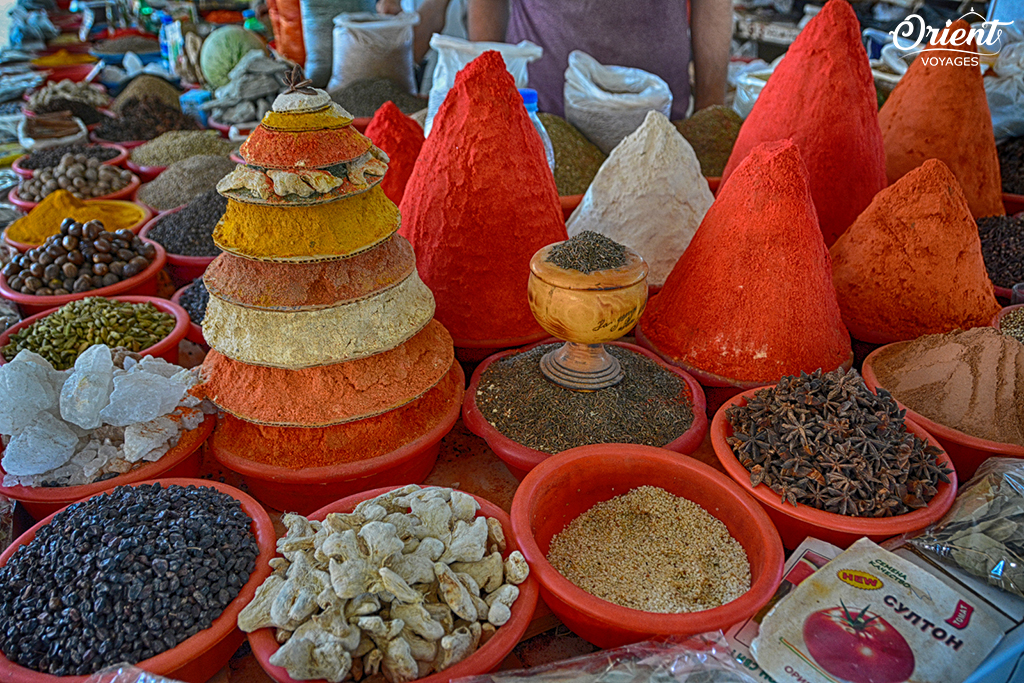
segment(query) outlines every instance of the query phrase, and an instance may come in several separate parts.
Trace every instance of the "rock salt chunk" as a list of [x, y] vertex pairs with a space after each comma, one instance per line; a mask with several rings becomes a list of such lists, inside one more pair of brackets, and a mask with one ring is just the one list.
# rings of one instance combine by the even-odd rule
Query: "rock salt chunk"
[[166, 378], [170, 378], [182, 371], [182, 367], [169, 363], [163, 359], [150, 356], [146, 356], [128, 371], [130, 372], [142, 372], [159, 375]]
[[[179, 427], [177, 422], [165, 417], [159, 417], [149, 422], [133, 424], [127, 427], [125, 431], [124, 458], [130, 462], [137, 462], [142, 459], [151, 460], [157, 459], [167, 451], [167, 442], [178, 434]], [[152, 452], [165, 446], [163, 451], [154, 458], [145, 457]]]
[[54, 375], [61, 375], [45, 359], [29, 351], [21, 351], [12, 362], [0, 367], [0, 433], [14, 434], [24, 429], [44, 411], [57, 407], [58, 394], [54, 387]]
[[18, 476], [25, 476], [41, 474], [64, 465], [72, 456], [79, 439], [62, 421], [43, 411], [33, 422], [12, 438], [5, 451], [2, 461], [2, 466], [6, 472]]
[[117, 426], [127, 426], [137, 423], [149, 422], [174, 410], [185, 393], [186, 387], [180, 383], [160, 375], [147, 372], [134, 372], [114, 377], [114, 389], [110, 397], [110, 402], [100, 413], [104, 423]]
[[74, 370], [63, 386], [60, 396], [60, 415], [66, 420], [84, 429], [95, 429], [103, 423], [99, 413], [108, 404], [113, 385], [113, 374], [114, 368], [110, 349], [106, 345], [98, 344], [92, 346], [79, 356], [74, 365]]

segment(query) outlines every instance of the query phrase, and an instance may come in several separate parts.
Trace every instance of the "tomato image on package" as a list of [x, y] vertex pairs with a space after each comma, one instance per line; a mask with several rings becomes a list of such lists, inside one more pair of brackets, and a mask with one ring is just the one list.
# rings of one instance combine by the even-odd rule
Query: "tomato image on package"
[[996, 615], [988, 605], [974, 603], [932, 575], [864, 538], [802, 582], [766, 615], [751, 649], [758, 665], [775, 680], [806, 683], [960, 683], [969, 676], [998, 643], [1003, 633]]

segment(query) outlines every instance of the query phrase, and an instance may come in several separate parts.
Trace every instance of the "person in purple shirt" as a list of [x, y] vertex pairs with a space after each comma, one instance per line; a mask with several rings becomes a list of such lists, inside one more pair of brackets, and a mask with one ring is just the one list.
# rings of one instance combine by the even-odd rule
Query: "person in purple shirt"
[[539, 92], [539, 110], [563, 115], [564, 74], [571, 50], [582, 50], [604, 64], [639, 68], [658, 75], [667, 82], [673, 94], [672, 120], [684, 118], [689, 107], [690, 93], [689, 63], [692, 57], [695, 72], [694, 111], [724, 102], [732, 23], [732, 0], [690, 0], [690, 21], [685, 0], [468, 0], [468, 36], [470, 40], [516, 43], [528, 39], [544, 48], [544, 56], [529, 66], [530, 85]]

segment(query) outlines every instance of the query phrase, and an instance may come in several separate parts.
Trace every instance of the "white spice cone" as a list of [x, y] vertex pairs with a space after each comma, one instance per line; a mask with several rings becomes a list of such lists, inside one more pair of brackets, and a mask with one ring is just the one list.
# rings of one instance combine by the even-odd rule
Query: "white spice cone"
[[567, 230], [570, 237], [587, 230], [602, 234], [637, 251], [649, 265], [648, 284], [661, 287], [679, 258], [686, 249], [714, 199], [692, 148], [666, 116], [656, 111], [650, 111], [641, 126], [615, 147], [598, 172], [579, 205], [567, 221]]

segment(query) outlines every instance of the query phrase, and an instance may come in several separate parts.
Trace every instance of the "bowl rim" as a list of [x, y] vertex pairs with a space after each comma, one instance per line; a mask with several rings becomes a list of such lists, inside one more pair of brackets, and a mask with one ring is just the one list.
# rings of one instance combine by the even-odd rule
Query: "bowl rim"
[[[103, 201], [104, 202], [116, 202], [130, 204], [139, 209], [142, 213], [140, 219], [135, 223], [131, 225], [128, 229], [136, 235], [140, 234], [141, 229], [152, 219], [152, 213], [149, 208], [131, 200], [123, 199], [96, 199], [82, 200], [87, 203]], [[2, 238], [8, 245], [22, 253], [35, 248], [42, 246], [42, 244], [33, 244], [15, 241], [8, 236], [10, 225], [2, 230]]]
[[126, 168], [136, 174], [158, 174], [163, 172], [169, 166], [165, 165], [141, 165], [133, 161], [129, 155], [124, 161]]
[[[176, 290], [169, 300], [173, 303], [180, 305], [180, 299], [185, 290], [189, 288], [194, 283], [189, 283]], [[189, 322], [191, 331], [194, 336], [202, 337], [202, 326], [192, 322], [189, 315]]]
[[[132, 201], [135, 193], [141, 185], [141, 180], [135, 173], [131, 173], [132, 177], [128, 185], [108, 195], [91, 198], [89, 199], [104, 200], [123, 200]], [[30, 211], [36, 207], [41, 202], [31, 202], [21, 199], [17, 192], [18, 187], [13, 187], [8, 194], [8, 201], [16, 207]]]
[[[252, 530], [259, 549], [254, 570], [237, 595], [207, 629], [202, 630], [168, 650], [135, 665], [157, 675], [171, 675], [183, 665], [196, 660], [214, 647], [237, 628], [237, 614], [254, 598], [257, 587], [272, 573], [268, 562], [276, 553], [276, 534], [269, 516], [256, 500], [238, 489], [215, 481], [185, 478], [158, 478], [125, 484], [134, 487], [157, 483], [162, 485], [201, 486], [214, 489], [231, 496], [240, 502], [243, 509], [252, 521]], [[4, 680], [22, 683], [84, 683], [90, 676], [55, 676], [35, 671], [13, 663], [0, 652], [0, 672]], [[13, 541], [9, 547], [0, 554], [0, 567], [4, 566], [19, 547], [33, 541], [39, 529], [50, 523], [55, 515], [66, 510], [66, 506], [42, 519]], [[83, 501], [109, 492], [104, 491], [90, 496]], [[182, 660], [180, 653], [185, 653], [188, 659]], [[171, 656], [175, 651], [179, 651], [178, 656]]]
[[[567, 450], [546, 460], [533, 469], [520, 484], [513, 501], [511, 519], [522, 551], [542, 587], [584, 617], [628, 631], [659, 635], [691, 631], [694, 626], [713, 620], [727, 621], [730, 625], [742, 621], [751, 606], [756, 604], [755, 611], [768, 602], [775, 593], [782, 579], [785, 554], [780, 535], [763, 508], [728, 476], [693, 458], [650, 446], [631, 444], [596, 444]], [[589, 593], [572, 583], [551, 565], [537, 543], [530, 520], [533, 497], [540, 487], [556, 471], [584, 467], [587, 460], [606, 457], [610, 455], [623, 459], [638, 459], [687, 473], [691, 477], [699, 477], [729, 493], [736, 503], [748, 513], [759, 531], [765, 554], [762, 573], [743, 595], [716, 608], [688, 613], [654, 613], [630, 608], [611, 603]], [[723, 515], [714, 515], [697, 500], [690, 499], [721, 522]], [[744, 546], [749, 564], [751, 555]]]
[[[999, 312], [994, 315], [992, 320], [989, 325], [997, 330], [1001, 330], [1001, 321], [1003, 317], [1012, 311], [1024, 307], [1024, 304], [1013, 304], [1001, 308]], [[1008, 292], [1013, 290], [1007, 290]]]
[[[84, 146], [96, 145], [117, 150], [118, 155], [108, 160], [101, 162], [101, 165], [105, 165], [118, 166], [123, 163], [128, 159], [128, 151], [119, 144], [110, 142], [104, 143], [93, 143], [91, 142]], [[21, 165], [22, 161], [32, 155], [32, 151], [20, 156], [13, 161], [11, 166], [15, 173], [22, 177], [33, 177], [37, 169], [24, 169]]]
[[[518, 586], [520, 593], [512, 607], [512, 618], [495, 632], [488, 642], [481, 646], [467, 658], [449, 668], [414, 680], [409, 683], [440, 683], [473, 674], [481, 662], [490, 664], [482, 673], [489, 672], [499, 665], [520, 640], [531, 622], [539, 597], [539, 585], [531, 565], [530, 574], [524, 582]], [[301, 683], [289, 677], [283, 667], [277, 667], [269, 663], [269, 657], [280, 647], [269, 627], [247, 634], [254, 655], [262, 668], [272, 678], [283, 683]], [[351, 511], [359, 503], [404, 486], [388, 486], [350, 495], [308, 514], [307, 519], [322, 521], [329, 513]], [[465, 491], [481, 505], [476, 516], [482, 515], [499, 519], [505, 534], [507, 547], [503, 557], [518, 549], [522, 550], [520, 540], [516, 538], [509, 514], [488, 500]], [[311, 683], [326, 683], [321, 679]]]
[[[167, 255], [167, 262], [172, 265], [193, 266], [208, 266], [219, 254], [201, 257], [180, 255], [169, 252], [164, 248]], [[156, 213], [142, 226], [138, 233], [140, 237], [148, 238], [148, 234], [152, 231], [163, 218], [176, 213], [189, 206], [186, 204]]]

